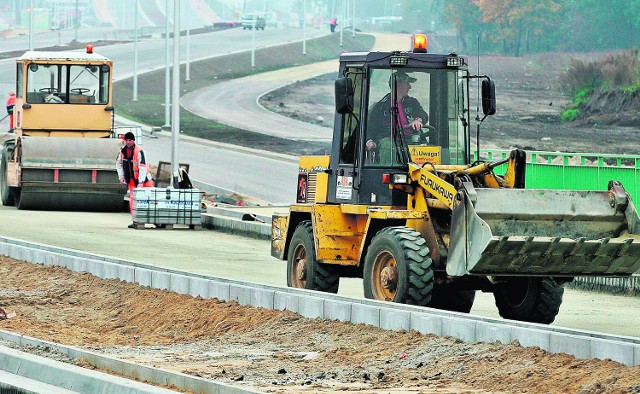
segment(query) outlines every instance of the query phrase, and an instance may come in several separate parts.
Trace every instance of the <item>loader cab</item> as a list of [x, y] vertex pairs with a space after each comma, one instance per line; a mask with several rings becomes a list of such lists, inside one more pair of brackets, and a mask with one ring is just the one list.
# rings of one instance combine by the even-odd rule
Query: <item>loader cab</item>
[[[399, 52], [347, 53], [341, 56], [339, 75], [336, 85], [336, 114], [328, 190], [328, 202], [403, 207], [407, 202], [407, 194], [389, 188], [389, 176], [395, 173], [406, 173], [408, 162], [423, 164], [466, 164], [470, 163], [469, 118], [469, 79], [464, 60], [456, 56], [437, 55], [425, 53]], [[424, 127], [414, 131], [410, 126], [415, 119], [420, 119]]]
[[112, 64], [110, 60], [87, 49], [87, 53], [65, 51], [57, 52], [35, 51], [27, 52], [17, 60], [16, 96], [16, 134], [21, 135], [42, 136], [111, 137], [112, 115]]

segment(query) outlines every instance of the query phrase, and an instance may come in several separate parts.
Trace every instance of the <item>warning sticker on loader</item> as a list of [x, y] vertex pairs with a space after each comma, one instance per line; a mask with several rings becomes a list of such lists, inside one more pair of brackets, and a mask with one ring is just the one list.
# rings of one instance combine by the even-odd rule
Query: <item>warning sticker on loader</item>
[[439, 146], [410, 145], [409, 148], [410, 155], [413, 162], [419, 165], [423, 165], [425, 163], [441, 164], [441, 147]]
[[336, 198], [338, 199], [351, 200], [352, 196], [353, 177], [341, 176], [337, 176]]

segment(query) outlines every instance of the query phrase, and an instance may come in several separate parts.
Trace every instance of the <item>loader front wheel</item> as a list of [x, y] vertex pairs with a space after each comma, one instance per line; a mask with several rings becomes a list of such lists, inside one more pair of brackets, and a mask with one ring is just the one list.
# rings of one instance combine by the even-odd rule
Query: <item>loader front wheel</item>
[[293, 234], [289, 247], [287, 263], [287, 285], [290, 287], [307, 289], [332, 293], [337, 293], [339, 285], [339, 272], [336, 266], [317, 262], [316, 258], [312, 224], [310, 221], [303, 221], [296, 228]]
[[501, 316], [507, 319], [545, 324], [549, 324], [553, 322], [559, 311], [562, 300], [564, 289], [561, 285], [552, 278], [517, 278], [498, 284], [494, 292], [495, 303]]
[[424, 238], [416, 230], [406, 227], [389, 227], [379, 231], [372, 240], [366, 254], [363, 274], [365, 298], [424, 306], [430, 302], [434, 279], [429, 249]]

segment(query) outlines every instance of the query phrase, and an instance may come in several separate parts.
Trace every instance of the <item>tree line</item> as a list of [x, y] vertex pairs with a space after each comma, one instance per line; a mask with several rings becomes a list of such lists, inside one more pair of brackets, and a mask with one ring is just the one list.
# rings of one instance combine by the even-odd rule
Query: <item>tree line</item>
[[404, 19], [408, 29], [418, 29], [426, 31], [433, 29], [439, 32], [454, 30], [463, 51], [474, 51], [478, 37], [481, 42], [481, 50], [501, 53], [506, 55], [517, 56], [529, 53], [555, 51], [572, 52], [600, 51], [614, 49], [630, 49], [640, 45], [640, 1], [635, 0], [438, 0], [400, 0]]

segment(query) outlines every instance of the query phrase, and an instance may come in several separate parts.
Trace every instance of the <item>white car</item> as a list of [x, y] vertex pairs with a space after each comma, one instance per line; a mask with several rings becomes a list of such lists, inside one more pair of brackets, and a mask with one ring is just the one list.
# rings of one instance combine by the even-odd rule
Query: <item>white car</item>
[[264, 30], [266, 26], [266, 22], [265, 18], [257, 14], [246, 14], [242, 19], [242, 26], [243, 30], [248, 29], [252, 30], [255, 25], [256, 30]]

